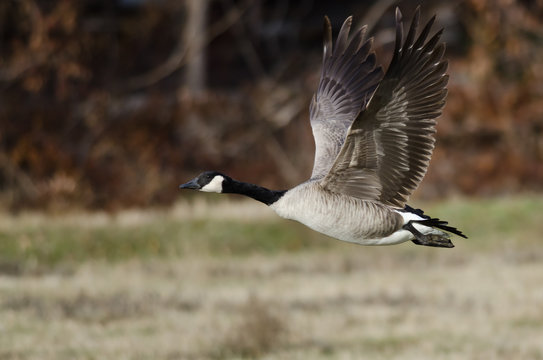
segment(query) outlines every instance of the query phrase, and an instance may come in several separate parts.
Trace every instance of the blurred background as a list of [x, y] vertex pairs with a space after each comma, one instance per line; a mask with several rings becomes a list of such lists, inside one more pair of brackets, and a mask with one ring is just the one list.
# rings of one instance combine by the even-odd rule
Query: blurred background
[[[275, 188], [287, 188], [308, 178], [311, 171], [314, 147], [308, 119], [308, 104], [319, 80], [322, 51], [322, 26], [324, 13], [330, 17], [336, 34], [346, 16], [353, 14], [356, 27], [369, 23], [379, 61], [386, 69], [393, 45], [394, 1], [261, 1], [208, 0], [202, 1], [136, 0], [100, 1], [54, 1], [22, 0], [0, 3], [0, 193], [2, 207], [10, 210], [29, 209], [59, 210], [74, 207], [115, 210], [127, 207], [169, 206], [179, 198], [177, 185], [207, 169], [222, 170], [237, 178]], [[474, 0], [421, 2], [423, 21], [437, 13], [437, 28], [444, 27], [450, 78], [448, 101], [438, 125], [437, 147], [423, 185], [416, 195], [426, 199], [444, 198], [450, 195], [483, 196], [542, 190], [543, 186], [543, 9], [542, 1]], [[419, 1], [401, 1], [400, 6], [408, 23]]]
[[[219, 0], [5, 0], [0, 1], [0, 359], [504, 359], [543, 359], [543, 248], [541, 244], [543, 201], [543, 0], [512, 0], [420, 1]], [[444, 28], [450, 79], [448, 100], [438, 124], [437, 142], [428, 173], [409, 203], [462, 229], [471, 239], [453, 239], [456, 249], [434, 249], [408, 243], [391, 247], [363, 247], [336, 241], [278, 217], [261, 204], [234, 197], [178, 191], [178, 186], [204, 170], [219, 170], [241, 180], [283, 190], [309, 178], [314, 154], [308, 106], [321, 74], [323, 15], [329, 15], [336, 35], [345, 17], [354, 15], [354, 28], [368, 23], [379, 63], [387, 68], [394, 42], [394, 6], [400, 6], [406, 27], [420, 2], [423, 22], [437, 13], [435, 29]]]

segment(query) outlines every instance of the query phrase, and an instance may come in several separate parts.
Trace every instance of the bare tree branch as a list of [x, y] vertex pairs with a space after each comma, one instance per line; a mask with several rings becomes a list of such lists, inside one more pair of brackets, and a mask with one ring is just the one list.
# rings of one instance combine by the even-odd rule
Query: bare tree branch
[[360, 24], [366, 24], [368, 28], [369, 33], [376, 25], [378, 20], [382, 18], [383, 15], [389, 7], [393, 4], [397, 2], [396, 0], [381, 0], [374, 3], [366, 13], [359, 23]]
[[21, 7], [28, 15], [29, 20], [32, 25], [30, 38], [28, 42], [28, 51], [24, 57], [17, 57], [17, 61], [13, 61], [9, 66], [3, 66], [0, 69], [0, 81], [10, 82], [15, 80], [29, 70], [46, 62], [50, 55], [51, 51], [47, 48], [42, 46], [46, 32], [43, 16], [35, 1], [31, 0], [22, 0], [20, 3]]
[[[153, 69], [143, 74], [136, 76], [117, 86], [117, 89], [121, 91], [131, 91], [150, 86], [170, 75], [177, 70], [186, 65], [190, 58], [202, 50], [190, 43], [185, 43], [185, 38], [180, 34], [178, 41], [171, 54], [165, 62]], [[204, 46], [208, 45], [211, 41], [235, 24], [247, 10], [251, 4], [251, 0], [246, 0], [240, 7], [233, 6], [230, 10], [222, 19], [211, 25], [205, 36], [205, 40], [200, 43]]]

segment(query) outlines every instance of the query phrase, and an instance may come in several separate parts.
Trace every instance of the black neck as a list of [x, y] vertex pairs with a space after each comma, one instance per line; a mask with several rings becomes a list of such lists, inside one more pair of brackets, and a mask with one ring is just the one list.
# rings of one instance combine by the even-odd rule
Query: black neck
[[222, 193], [234, 193], [244, 195], [250, 197], [267, 205], [271, 205], [282, 197], [286, 191], [278, 191], [270, 190], [260, 186], [253, 184], [237, 181], [232, 179], [232, 180], [224, 183]]

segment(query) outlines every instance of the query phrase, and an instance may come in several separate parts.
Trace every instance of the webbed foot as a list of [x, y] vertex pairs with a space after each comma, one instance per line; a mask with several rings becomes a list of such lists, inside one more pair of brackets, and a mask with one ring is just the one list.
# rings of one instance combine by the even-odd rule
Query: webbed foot
[[403, 226], [404, 229], [409, 231], [416, 237], [411, 241], [417, 245], [421, 245], [435, 247], [440, 247], [451, 248], [455, 246], [450, 240], [447, 234], [439, 235], [441, 234], [423, 234], [416, 229], [413, 225], [413, 221], [409, 221], [408, 223]]

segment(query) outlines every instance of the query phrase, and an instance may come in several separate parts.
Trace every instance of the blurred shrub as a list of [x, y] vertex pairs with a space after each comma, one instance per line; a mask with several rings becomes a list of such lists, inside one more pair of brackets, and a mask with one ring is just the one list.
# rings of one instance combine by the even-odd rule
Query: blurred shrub
[[471, 0], [463, 3], [459, 10], [459, 20], [466, 32], [467, 51], [452, 59], [450, 67], [449, 97], [438, 127], [438, 145], [426, 182], [432, 184], [437, 193], [458, 192], [466, 194], [493, 194], [542, 189], [543, 181], [543, 86], [543, 3], [501, 0]]

